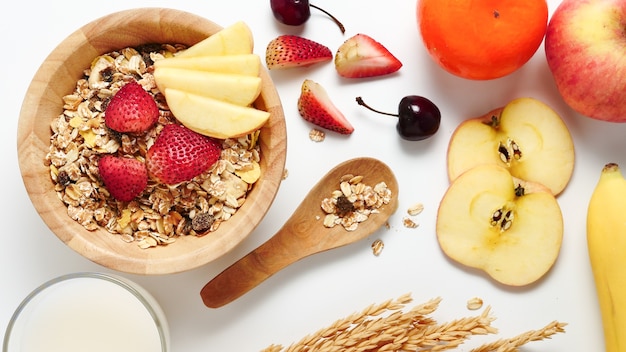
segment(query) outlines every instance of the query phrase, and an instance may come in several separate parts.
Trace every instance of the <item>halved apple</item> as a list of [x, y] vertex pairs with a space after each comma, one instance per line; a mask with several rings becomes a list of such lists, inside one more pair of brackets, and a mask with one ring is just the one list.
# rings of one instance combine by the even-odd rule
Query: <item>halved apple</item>
[[170, 88], [166, 88], [164, 92], [168, 106], [174, 115], [184, 126], [201, 134], [212, 137], [222, 139], [238, 137], [245, 135], [263, 126], [270, 116], [269, 112], [251, 107], [237, 105], [212, 98]]
[[559, 205], [549, 189], [542, 185], [517, 179], [505, 167], [494, 164], [484, 164], [472, 168], [455, 179], [446, 192], [439, 206], [436, 225], [437, 239], [442, 250], [450, 258], [464, 265], [482, 270], [499, 282], [507, 285], [521, 286], [533, 283], [549, 271], [557, 259], [561, 246], [563, 234], [563, 218]]
[[261, 61], [259, 56], [255, 54], [241, 54], [239, 55], [205, 56], [197, 57], [177, 57], [179, 56], [170, 57], [156, 61], [154, 64], [156, 70], [163, 68], [177, 68], [213, 72], [237, 74], [251, 76], [259, 76], [261, 68]]
[[575, 157], [573, 140], [567, 127], [559, 115], [552, 109], [542, 102], [533, 98], [520, 98], [509, 102], [506, 106], [494, 110], [483, 116], [466, 120], [459, 125], [451, 137], [448, 148], [447, 160], [448, 176], [451, 181], [455, 180], [459, 175], [477, 165], [484, 164], [496, 164], [508, 168], [513, 176], [528, 181], [539, 183], [549, 188], [554, 195], [559, 194], [569, 182], [573, 171]]
[[222, 29], [216, 33], [197, 43], [183, 51], [180, 52], [175, 56], [180, 58], [185, 57], [194, 57], [218, 55], [228, 55], [249, 54], [253, 52], [253, 37], [250, 28], [242, 21], [238, 21], [231, 25]]
[[256, 100], [261, 91], [262, 81], [259, 76], [252, 76], [237, 74], [209, 72], [178, 68], [160, 67], [155, 69], [154, 74], [154, 78], [158, 88], [161, 92], [165, 92], [167, 88], [170, 88], [209, 97], [238, 105], [247, 106]]

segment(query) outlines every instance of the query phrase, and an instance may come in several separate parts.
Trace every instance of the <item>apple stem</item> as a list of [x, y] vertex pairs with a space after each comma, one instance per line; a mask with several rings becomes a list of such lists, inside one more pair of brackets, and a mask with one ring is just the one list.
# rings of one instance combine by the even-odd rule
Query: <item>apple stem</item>
[[361, 97], [356, 97], [356, 100], [359, 105], [363, 106], [368, 109], [374, 112], [381, 114], [390, 116], [399, 117], [397, 114], [394, 114], [380, 111], [373, 108], [372, 108], [365, 103]]
[[345, 33], [345, 28], [343, 24], [336, 18], [331, 14], [325, 10], [313, 4], [309, 4], [309, 6], [318, 10], [322, 12], [331, 18], [338, 26], [342, 33]]

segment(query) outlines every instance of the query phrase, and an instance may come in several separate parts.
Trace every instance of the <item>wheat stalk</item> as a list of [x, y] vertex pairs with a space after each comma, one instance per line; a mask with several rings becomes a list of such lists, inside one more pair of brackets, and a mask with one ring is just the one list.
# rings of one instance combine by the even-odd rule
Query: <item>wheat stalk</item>
[[[271, 345], [261, 352], [312, 352], [316, 351], [331, 352], [382, 352], [386, 351], [401, 352], [429, 351], [433, 352], [453, 349], [462, 344], [473, 335], [495, 334], [498, 330], [490, 325], [495, 319], [491, 314], [490, 307], [485, 308], [481, 315], [457, 319], [441, 325], [428, 316], [438, 308], [441, 298], [436, 298], [414, 307], [406, 312], [402, 309], [413, 300], [408, 293], [394, 300], [390, 299], [379, 304], [373, 304], [358, 312], [337, 320], [331, 325], [303, 338], [285, 349], [280, 345]], [[554, 321], [540, 330], [532, 330], [509, 339], [503, 339], [478, 347], [470, 352], [517, 352], [519, 347], [529, 342], [549, 338], [554, 334], [564, 331], [565, 324]]]
[[388, 300], [380, 304], [374, 304], [367, 307], [359, 313], [354, 313], [342, 319], [336, 321], [328, 327], [319, 330], [315, 333], [307, 336], [285, 349], [279, 345], [271, 345], [262, 352], [305, 352], [322, 351], [326, 352], [339, 351], [345, 352], [394, 351], [414, 351], [418, 348], [427, 348], [436, 351], [450, 348], [460, 345], [471, 335], [488, 333], [496, 331], [489, 325], [494, 319], [489, 316], [489, 308], [481, 316], [457, 320], [449, 324], [437, 325], [436, 321], [427, 316], [432, 313], [438, 308], [441, 298], [436, 298], [414, 307], [406, 312], [401, 311], [412, 299], [408, 293], [395, 300]]
[[395, 300], [388, 300], [380, 304], [374, 304], [369, 306], [362, 311], [336, 321], [328, 327], [304, 338], [298, 342], [288, 347], [284, 352], [319, 351], [364, 351], [375, 350], [391, 343], [397, 342], [402, 338], [402, 334], [413, 325], [428, 324], [433, 321], [424, 316], [435, 311], [441, 299], [437, 298], [415, 307], [405, 314], [401, 311], [412, 299], [410, 295], [406, 294]]
[[491, 326], [491, 322], [496, 319], [490, 315], [490, 308], [488, 307], [478, 316], [459, 319], [448, 323], [428, 326], [423, 329], [412, 331], [411, 337], [402, 347], [401, 351], [414, 351], [420, 348], [422, 349], [427, 348], [433, 351], [439, 351], [451, 349], [457, 347], [472, 335], [481, 335], [498, 332]]
[[519, 350], [517, 349], [528, 342], [537, 341], [549, 338], [554, 334], [564, 332], [564, 328], [567, 324], [555, 321], [554, 321], [539, 330], [531, 330], [511, 338], [498, 340], [492, 343], [486, 344], [472, 350], [469, 352], [515, 352]]

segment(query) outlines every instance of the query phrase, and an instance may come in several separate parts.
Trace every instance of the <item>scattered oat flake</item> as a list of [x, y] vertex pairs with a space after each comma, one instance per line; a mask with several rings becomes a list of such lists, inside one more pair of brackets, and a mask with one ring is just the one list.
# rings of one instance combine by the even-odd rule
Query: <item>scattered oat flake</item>
[[477, 297], [473, 297], [467, 301], [467, 309], [472, 310], [477, 310], [483, 307], [483, 301], [481, 298]]
[[378, 257], [381, 253], [384, 247], [384, 243], [382, 240], [378, 239], [371, 244], [371, 247], [374, 255]]
[[404, 217], [403, 220], [403, 225], [407, 228], [416, 228], [420, 225], [413, 220], [407, 217]]
[[325, 138], [325, 132], [322, 131], [317, 129], [312, 129], [309, 133], [309, 137], [312, 141], [317, 142], [322, 142]]
[[407, 213], [412, 216], [418, 215], [424, 210], [424, 206], [423, 203], [417, 203], [408, 208]]

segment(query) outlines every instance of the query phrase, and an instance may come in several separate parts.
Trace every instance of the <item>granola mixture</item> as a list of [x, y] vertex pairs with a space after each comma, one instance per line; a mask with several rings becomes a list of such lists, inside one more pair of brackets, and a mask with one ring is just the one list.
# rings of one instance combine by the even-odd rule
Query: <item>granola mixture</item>
[[[50, 150], [45, 159], [45, 163], [49, 168], [55, 191], [67, 207], [68, 215], [90, 231], [103, 228], [127, 242], [134, 242], [143, 249], [173, 243], [177, 237], [190, 235], [201, 236], [216, 230], [222, 222], [228, 220], [245, 201], [248, 191], [259, 177], [260, 148], [257, 142], [259, 131], [244, 137], [223, 140], [223, 149], [220, 160], [207, 171], [192, 180], [174, 185], [164, 185], [149, 179], [148, 188], [133, 201], [125, 203], [117, 201], [110, 196], [99, 177], [97, 163], [101, 155], [108, 154], [130, 155], [143, 161], [147, 151], [164, 125], [177, 122], [168, 109], [163, 95], [158, 91], [152, 75], [154, 62], [185, 48], [177, 45], [147, 45], [135, 48], [126, 48], [100, 56], [93, 61], [91, 67], [86, 69], [83, 78], [77, 81], [75, 91], [64, 97], [64, 112], [51, 122]], [[160, 111], [159, 122], [144, 135], [136, 136], [113, 132], [105, 126], [103, 117], [107, 102], [123, 84], [134, 79], [154, 96]]]
[[370, 214], [379, 213], [378, 209], [384, 205], [389, 203], [391, 199], [391, 191], [383, 181], [373, 186], [363, 183], [363, 176], [356, 176], [349, 174], [343, 176], [340, 181], [339, 188], [333, 192], [330, 197], [323, 199], [321, 206], [326, 215], [323, 221], [325, 227], [331, 228], [337, 225], [341, 225], [348, 231], [353, 231], [357, 229], [359, 224], [367, 220]]

